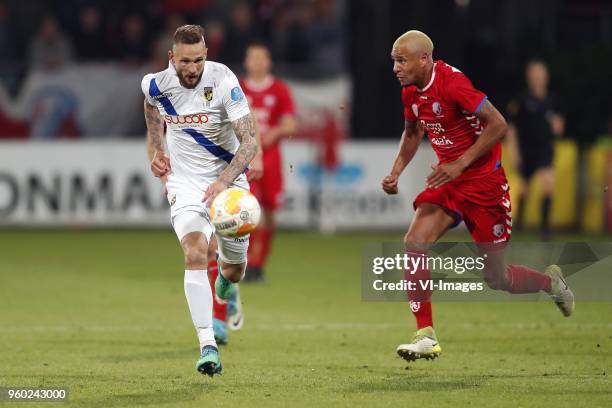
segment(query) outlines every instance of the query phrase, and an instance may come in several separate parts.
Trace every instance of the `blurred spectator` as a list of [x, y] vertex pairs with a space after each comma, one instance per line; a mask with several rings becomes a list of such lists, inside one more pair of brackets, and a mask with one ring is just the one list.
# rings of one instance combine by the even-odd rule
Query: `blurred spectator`
[[218, 61], [224, 45], [225, 43], [225, 28], [224, 24], [220, 21], [216, 20], [210, 20], [205, 26], [205, 37], [206, 43], [208, 50], [207, 58], [214, 61]]
[[102, 16], [99, 8], [95, 6], [91, 5], [82, 9], [79, 14], [78, 21], [78, 26], [74, 38], [77, 55], [80, 60], [90, 60], [107, 59], [109, 56], [109, 51], [107, 47], [103, 25]]
[[310, 62], [316, 66], [319, 70], [326, 73], [335, 74], [341, 72], [344, 68], [345, 49], [344, 38], [344, 32], [341, 20], [338, 13], [336, 0], [314, 0], [312, 8], [312, 15], [310, 24], [305, 27], [310, 47]]
[[245, 54], [247, 48], [250, 43], [258, 39], [258, 32], [256, 26], [252, 9], [248, 2], [244, 1], [236, 2], [232, 7], [230, 23], [227, 28], [226, 39], [225, 43], [229, 45], [221, 50], [220, 58], [222, 63], [229, 64], [237, 64], [241, 63]]
[[162, 9], [164, 13], [182, 13], [195, 14], [199, 13], [203, 10], [208, 7], [208, 0], [162, 0]]
[[9, 60], [15, 57], [14, 41], [11, 40], [10, 32], [11, 32], [9, 11], [6, 5], [2, 2], [0, 2], [0, 60], [5, 61]]
[[145, 29], [143, 19], [139, 16], [135, 14], [130, 14], [123, 20], [122, 29], [122, 36], [117, 48], [118, 48], [119, 56], [125, 63], [132, 65], [139, 65], [145, 62], [149, 56], [150, 46], [145, 36]]
[[512, 122], [508, 134], [508, 138], [515, 167], [525, 182], [520, 194], [518, 212], [516, 219], [516, 227], [519, 231], [522, 228], [527, 191], [527, 184], [533, 176], [537, 176], [541, 184], [542, 194], [540, 231], [544, 240], [550, 235], [549, 222], [552, 196], [554, 189], [555, 177], [553, 165], [554, 151], [554, 138], [563, 136], [564, 128], [564, 120], [558, 111], [554, 97], [550, 95], [548, 88], [549, 80], [548, 68], [544, 62], [539, 60], [533, 60], [528, 63], [525, 71], [527, 86], [527, 90], [509, 105], [508, 111]]
[[61, 68], [72, 60], [73, 54], [73, 47], [69, 39], [63, 33], [60, 29], [58, 21], [54, 16], [48, 15], [43, 18], [38, 32], [31, 42], [29, 47], [28, 56], [28, 62], [31, 67], [37, 69], [53, 70]]

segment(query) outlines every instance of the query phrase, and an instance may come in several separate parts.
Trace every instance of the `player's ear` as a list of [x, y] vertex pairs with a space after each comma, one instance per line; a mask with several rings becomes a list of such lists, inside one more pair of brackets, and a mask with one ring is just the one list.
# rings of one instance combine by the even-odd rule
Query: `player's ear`
[[168, 57], [169, 61], [173, 62], [174, 64], [174, 55], [172, 50], [169, 50], [168, 53]]

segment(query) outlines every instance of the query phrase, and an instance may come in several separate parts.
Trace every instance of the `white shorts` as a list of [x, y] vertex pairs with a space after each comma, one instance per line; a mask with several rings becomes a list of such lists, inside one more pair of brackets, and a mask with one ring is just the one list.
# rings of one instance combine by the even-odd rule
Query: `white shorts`
[[[188, 233], [195, 232], [202, 232], [209, 243], [215, 230], [210, 219], [210, 209], [201, 201], [203, 197], [203, 191], [196, 191], [195, 189], [177, 188], [169, 189], [168, 198], [171, 208], [171, 223], [180, 242]], [[240, 264], [247, 261], [247, 252], [249, 244], [249, 235], [238, 238], [226, 237], [216, 234], [218, 248], [219, 258], [224, 262], [232, 264]]]

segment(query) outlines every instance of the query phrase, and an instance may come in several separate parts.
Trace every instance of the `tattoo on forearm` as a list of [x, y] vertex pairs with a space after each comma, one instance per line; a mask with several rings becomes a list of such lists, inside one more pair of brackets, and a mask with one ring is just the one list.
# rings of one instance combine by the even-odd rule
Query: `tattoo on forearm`
[[151, 106], [145, 99], [144, 104], [144, 112], [147, 129], [147, 136], [155, 150], [163, 150], [164, 148], [163, 140], [164, 132], [164, 122], [156, 106]]
[[258, 147], [256, 136], [256, 129], [252, 114], [248, 114], [232, 123], [233, 129], [240, 143], [239, 147], [230, 163], [220, 175], [219, 180], [229, 185], [241, 174], [256, 155]]

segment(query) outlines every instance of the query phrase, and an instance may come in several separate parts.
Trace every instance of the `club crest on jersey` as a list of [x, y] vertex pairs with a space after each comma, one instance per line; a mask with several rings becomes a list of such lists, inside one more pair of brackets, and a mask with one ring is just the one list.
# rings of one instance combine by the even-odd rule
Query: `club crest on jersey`
[[442, 112], [442, 110], [441, 106], [439, 102], [433, 102], [432, 107], [433, 111], [435, 115], [440, 116]]
[[208, 102], [210, 102], [213, 98], [213, 87], [204, 87], [203, 96], [204, 100]]
[[412, 104], [411, 106], [413, 114], [416, 116], [414, 117], [418, 117], [418, 108], [417, 104]]
[[502, 224], [497, 224], [493, 226], [493, 232], [494, 236], [498, 238], [502, 236], [504, 232], [504, 225]]

